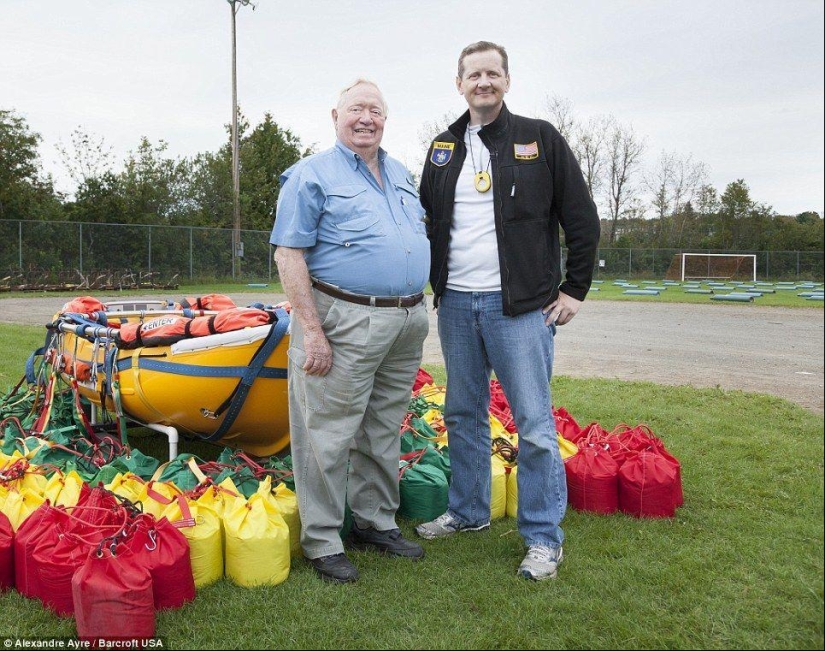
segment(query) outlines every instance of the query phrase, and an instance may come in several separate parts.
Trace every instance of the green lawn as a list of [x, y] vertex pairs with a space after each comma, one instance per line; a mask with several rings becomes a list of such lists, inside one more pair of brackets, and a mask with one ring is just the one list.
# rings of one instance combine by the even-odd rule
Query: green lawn
[[[364, 553], [351, 554], [362, 575], [358, 584], [342, 586], [321, 583], [302, 559], [294, 559], [289, 579], [277, 586], [245, 590], [225, 580], [199, 591], [196, 600], [182, 609], [158, 614], [157, 631], [169, 648], [212, 649], [483, 649], [506, 648], [541, 649], [591, 648], [596, 649], [823, 649], [823, 418], [779, 398], [730, 391], [560, 377], [553, 382], [554, 404], [566, 407], [582, 425], [596, 420], [609, 429], [621, 422], [648, 424], [682, 462], [685, 502], [673, 520], [641, 520], [622, 515], [600, 516], [567, 511], [565, 557], [557, 580], [531, 584], [515, 576], [523, 550], [513, 519], [497, 520], [488, 532], [423, 543], [428, 556], [418, 564]], [[56, 618], [38, 603], [11, 593], [0, 595], [0, 633], [6, 637], [73, 637], [74, 621]], [[43, 342], [42, 328], [0, 325], [0, 388], [19, 379], [29, 351]], [[134, 436], [136, 445], [159, 456], [166, 450], [162, 436]], [[182, 443], [181, 450], [214, 457], [216, 450], [202, 443]], [[414, 522], [401, 521], [402, 530], [411, 535]], [[443, 368], [428, 368], [443, 383]]]
[[[166, 299], [173, 300], [186, 296], [196, 296], [211, 293], [229, 294], [234, 296], [247, 293], [262, 294], [282, 294], [283, 290], [279, 282], [249, 283], [222, 283], [183, 285], [176, 290], [139, 290], [86, 292], [94, 296], [144, 296], [151, 295]], [[666, 287], [656, 296], [629, 295], [624, 293], [627, 288], [616, 285], [614, 280], [608, 279], [593, 284], [587, 300], [611, 300], [668, 303], [675, 302], [686, 303], [722, 304], [726, 301], [712, 300], [711, 295], [688, 293], [683, 286], [664, 286], [661, 281], [656, 281], [655, 287]], [[790, 290], [776, 289], [777, 284], [766, 289], [773, 289], [775, 293], [765, 293], [760, 297], [755, 297], [752, 303], [738, 303], [742, 305], [759, 305], [823, 309], [823, 301], [808, 300], [797, 295], [811, 290], [804, 287]], [[44, 292], [0, 292], [0, 298], [10, 297], [43, 296]], [[47, 295], [70, 298], [85, 293], [83, 292], [51, 292]], [[631, 289], [644, 289], [650, 286], [650, 281], [631, 280], [627, 282], [639, 286]], [[735, 291], [748, 291], [736, 289], [734, 285], [728, 285], [731, 289], [716, 289], [715, 294], [723, 294]], [[707, 289], [711, 286], [702, 283], [701, 288]], [[822, 282], [817, 286], [822, 290]]]

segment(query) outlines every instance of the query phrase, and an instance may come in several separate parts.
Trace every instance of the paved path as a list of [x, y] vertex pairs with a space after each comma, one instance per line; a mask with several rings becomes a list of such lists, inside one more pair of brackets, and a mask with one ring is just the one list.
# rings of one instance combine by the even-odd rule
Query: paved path
[[[716, 304], [712, 305], [591, 300], [585, 302], [578, 316], [569, 324], [559, 328], [556, 340], [555, 374], [586, 378], [598, 377], [649, 381], [661, 384], [734, 389], [775, 395], [791, 400], [816, 413], [823, 414], [824, 338], [822, 309], [797, 309], [743, 305]], [[33, 297], [20, 299], [0, 298], [0, 321], [25, 324], [46, 324], [67, 299], [56, 297]], [[437, 333], [435, 312], [430, 311], [430, 334], [425, 344], [424, 363], [443, 364]], [[244, 305], [257, 301], [271, 304], [283, 299], [283, 295], [243, 293], [233, 296], [237, 304]], [[100, 296], [100, 301], [118, 300], [118, 296]]]

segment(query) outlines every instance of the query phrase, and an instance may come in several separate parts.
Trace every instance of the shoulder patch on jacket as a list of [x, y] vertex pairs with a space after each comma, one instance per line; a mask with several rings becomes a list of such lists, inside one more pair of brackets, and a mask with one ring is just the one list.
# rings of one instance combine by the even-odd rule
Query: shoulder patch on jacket
[[537, 141], [527, 144], [518, 144], [514, 143], [514, 155], [517, 160], [530, 160], [538, 158], [539, 154]]
[[444, 166], [451, 160], [455, 145], [454, 143], [441, 142], [437, 141], [435, 143], [434, 141], [430, 161], [437, 166]]

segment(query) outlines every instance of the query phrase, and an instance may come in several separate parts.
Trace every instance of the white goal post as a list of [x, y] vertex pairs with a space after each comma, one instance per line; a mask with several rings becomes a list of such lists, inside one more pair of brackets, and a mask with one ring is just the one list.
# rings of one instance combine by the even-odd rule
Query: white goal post
[[684, 253], [678, 254], [681, 258], [680, 265], [680, 281], [695, 279], [718, 279], [722, 280], [737, 279], [756, 281], [757, 260], [755, 254], [729, 254]]

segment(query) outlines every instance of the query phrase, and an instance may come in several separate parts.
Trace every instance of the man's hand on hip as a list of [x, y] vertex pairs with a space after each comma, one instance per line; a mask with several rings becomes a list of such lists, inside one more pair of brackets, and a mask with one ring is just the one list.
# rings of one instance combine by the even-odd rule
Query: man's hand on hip
[[577, 314], [582, 302], [564, 293], [560, 292], [556, 300], [543, 309], [543, 313], [547, 316], [545, 320], [547, 325], [554, 323], [558, 326], [564, 325], [570, 321]]

